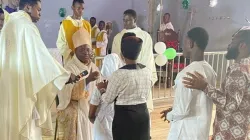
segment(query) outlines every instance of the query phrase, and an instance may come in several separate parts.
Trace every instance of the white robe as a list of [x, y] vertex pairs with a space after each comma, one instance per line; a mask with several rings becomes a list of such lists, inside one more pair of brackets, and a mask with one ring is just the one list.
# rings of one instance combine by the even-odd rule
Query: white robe
[[[92, 125], [88, 118], [89, 108], [89, 101], [94, 89], [96, 85], [96, 81], [92, 82], [90, 82], [86, 87], [90, 95], [87, 99], [83, 98], [78, 101], [78, 113], [77, 132], [77, 140], [92, 140], [93, 138]], [[73, 56], [73, 59], [69, 61], [65, 67], [65, 69], [76, 75], [77, 75], [86, 70], [88, 70], [89, 73], [91, 68], [93, 72], [95, 71], [99, 71], [99, 70], [95, 65], [95, 64], [91, 62], [90, 66], [83, 65], [76, 57], [77, 56]], [[74, 84], [68, 84], [62, 89], [58, 95], [59, 99], [59, 104], [57, 108], [59, 110], [64, 110], [68, 105], [70, 103], [72, 91], [74, 87]], [[84, 77], [81, 80], [85, 79], [88, 75]]]
[[[102, 96], [98, 89], [96, 88], [95, 92], [92, 95], [90, 103], [93, 105], [99, 106], [98, 107], [98, 111], [96, 115], [97, 116], [94, 123], [94, 140], [113, 140], [112, 131], [112, 125], [114, 114], [114, 103], [110, 104], [104, 103], [102, 100]], [[113, 53], [111, 54], [110, 54], [105, 57], [104, 58], [102, 67], [101, 72], [103, 79], [108, 79], [112, 74], [114, 72], [119, 69], [123, 65], [118, 55]]]
[[177, 76], [175, 82], [175, 97], [174, 101], [173, 110], [167, 114], [167, 120], [171, 121], [171, 125], [169, 133], [167, 140], [207, 140], [209, 137], [210, 123], [211, 121], [212, 109], [213, 101], [207, 97], [204, 92], [200, 91], [201, 90], [196, 90], [185, 88], [182, 82], [184, 76], [186, 78], [186, 72], [192, 72], [196, 71], [200, 73], [208, 79], [209, 84], [215, 85], [216, 78], [216, 74], [212, 67], [208, 63], [204, 61], [200, 61], [198, 62], [193, 62], [188, 66], [183, 69]]
[[167, 29], [172, 29], [174, 32], [174, 28], [171, 22], [167, 23], [168, 24], [163, 23], [161, 24], [159, 30], [161, 31], [165, 31]]
[[101, 41], [96, 41], [96, 46], [97, 48], [101, 48], [101, 52], [100, 55], [102, 56], [106, 56], [107, 55], [107, 51], [108, 39], [107, 31], [105, 30], [101, 30], [103, 31], [99, 32], [97, 36], [99, 36], [100, 33], [100, 36], [102, 32], [104, 32], [103, 36], [103, 40]]
[[[154, 58], [153, 51], [153, 44], [151, 36], [145, 31], [142, 30], [138, 27], [136, 27], [136, 28], [128, 30], [123, 29], [123, 30], [114, 37], [114, 39], [112, 47], [112, 53], [116, 53], [116, 54], [120, 55], [121, 51], [121, 40], [124, 33], [130, 32], [135, 33], [137, 37], [141, 38], [143, 41], [141, 52], [137, 60], [137, 62], [142, 64], [149, 68], [152, 72], [153, 78], [152, 76], [153, 82], [153, 84], [158, 80], [156, 70]], [[149, 112], [151, 112], [153, 111], [153, 107], [152, 92], [149, 95], [147, 103], [147, 105]]]
[[[63, 68], [50, 54], [47, 49], [40, 36], [40, 33], [28, 14], [24, 10], [10, 14], [9, 20], [5, 25], [2, 31], [0, 38], [0, 93], [0, 140], [41, 140], [41, 128], [45, 128], [46, 132], [53, 132], [50, 108], [55, 98], [57, 90], [61, 90], [68, 80], [70, 75]], [[31, 136], [35, 135], [35, 137]]]

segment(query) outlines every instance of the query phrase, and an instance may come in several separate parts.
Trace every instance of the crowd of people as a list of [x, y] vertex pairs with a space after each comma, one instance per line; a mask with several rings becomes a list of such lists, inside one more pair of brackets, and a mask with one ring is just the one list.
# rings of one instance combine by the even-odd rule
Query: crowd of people
[[[157, 76], [153, 52], [153, 44], [151, 36], [136, 25], [137, 16], [136, 11], [129, 9], [123, 13], [123, 19], [124, 29], [115, 36], [112, 46], [112, 53], [107, 55], [106, 49], [110, 28], [106, 28], [106, 24], [103, 20], [96, 26], [96, 18], [92, 17], [89, 22], [82, 18], [84, 7], [84, 0], [73, 0], [72, 5], [73, 15], [65, 18], [61, 23], [57, 41], [57, 46], [63, 58], [63, 66], [56, 61], [49, 53], [41, 37], [38, 29], [34, 23], [39, 21], [41, 14], [41, 0], [19, 0], [19, 10], [8, 15], [5, 10], [0, 9], [0, 87], [1, 91], [0, 108], [0, 140], [41, 140], [43, 134], [49, 135], [53, 133], [52, 121], [50, 109], [57, 95], [58, 101], [57, 108], [58, 112], [57, 119], [63, 131], [63, 140], [149, 140], [151, 123], [150, 114], [153, 110], [152, 88], [157, 80]], [[179, 73], [175, 80], [175, 95], [173, 107], [163, 111], [161, 116], [172, 124], [167, 139], [172, 140], [188, 139], [193, 140], [205, 140], [209, 139], [209, 133], [213, 104], [216, 104], [216, 117], [214, 121], [214, 129], [212, 139], [217, 140], [244, 140], [249, 139], [250, 121], [250, 34], [250, 28], [243, 28], [234, 35], [226, 56], [227, 60], [235, 60], [234, 64], [229, 67], [221, 90], [216, 89], [216, 73], [208, 62], [204, 61], [204, 53], [208, 44], [209, 36], [206, 30], [200, 27], [195, 27], [187, 32], [183, 52], [184, 58], [189, 58], [192, 62]], [[164, 14], [165, 21], [159, 30], [170, 29], [174, 30], [170, 20], [170, 14]], [[100, 62], [93, 63], [93, 58], [97, 56], [105, 56], [100, 68]]]

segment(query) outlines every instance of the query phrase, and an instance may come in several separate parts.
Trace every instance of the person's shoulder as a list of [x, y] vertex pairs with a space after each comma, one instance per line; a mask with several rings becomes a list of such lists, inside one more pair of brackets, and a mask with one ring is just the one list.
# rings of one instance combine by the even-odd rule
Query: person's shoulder
[[65, 20], [64, 18], [61, 22], [61, 26], [65, 26], [63, 25], [68, 24], [72, 22], [70, 19], [65, 18]]
[[40, 35], [40, 33], [36, 25], [32, 22], [31, 22], [25, 18], [15, 18], [13, 19], [8, 21], [6, 25], [5, 24], [6, 28], [9, 28], [9, 30], [13, 30], [13, 27], [16, 31], [17, 29], [19, 33], [23, 31], [26, 32], [32, 32], [34, 31]]
[[71, 59], [71, 61], [70, 59], [64, 67], [67, 71], [72, 72], [73, 72], [73, 68], [75, 64], [74, 63], [73, 59]]
[[152, 70], [149, 68], [143, 65], [144, 67], [143, 68], [138, 70], [138, 73], [140, 73], [144, 74], [149, 77], [152, 77]]
[[89, 21], [85, 20], [83, 20], [83, 24], [88, 25], [86, 26], [91, 27], [91, 25]]
[[62, 24], [64, 22], [71, 21], [72, 17], [71, 19], [71, 16], [68, 16], [62, 20]]
[[119, 69], [114, 72], [113, 73], [111, 76], [111, 78], [121, 78], [121, 79], [125, 76], [126, 70], [124, 69]]
[[146, 31], [140, 29], [140, 33], [144, 38], [148, 38], [152, 39], [150, 34]]
[[125, 33], [122, 33], [122, 31], [118, 33], [114, 36], [114, 41], [118, 39], [121, 39], [123, 34]]

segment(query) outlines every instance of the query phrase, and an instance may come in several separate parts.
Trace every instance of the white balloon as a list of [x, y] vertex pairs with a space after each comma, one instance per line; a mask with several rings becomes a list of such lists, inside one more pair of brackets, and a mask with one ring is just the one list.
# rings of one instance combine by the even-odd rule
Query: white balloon
[[161, 54], [162, 55], [158, 55], [155, 59], [155, 63], [159, 66], [164, 66], [167, 62], [168, 61], [166, 56]]
[[157, 42], [154, 47], [155, 51], [159, 54], [163, 54], [165, 52], [166, 48], [166, 46], [164, 42]]

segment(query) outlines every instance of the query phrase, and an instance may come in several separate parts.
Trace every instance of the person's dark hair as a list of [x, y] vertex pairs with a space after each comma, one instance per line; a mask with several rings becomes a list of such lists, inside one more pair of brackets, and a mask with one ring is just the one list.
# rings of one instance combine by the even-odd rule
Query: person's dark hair
[[41, 0], [20, 0], [19, 5], [19, 9], [22, 10], [24, 9], [25, 5], [31, 5], [32, 6], [38, 3], [39, 2], [41, 2]]
[[91, 19], [96, 21], [96, 18], [94, 17], [92, 17], [91, 16], [90, 21]]
[[125, 11], [124, 14], [125, 15], [130, 15], [131, 16], [135, 19], [137, 19], [137, 15], [136, 11], [132, 9], [129, 9]]
[[72, 6], [73, 6], [77, 3], [84, 4], [84, 0], [73, 0]]
[[0, 8], [0, 14], [4, 14], [4, 12], [2, 8]]
[[250, 29], [242, 29], [244, 30], [240, 30], [235, 36], [238, 36], [239, 40], [243, 40], [241, 41], [247, 44], [246, 45], [250, 48]]
[[131, 60], [137, 60], [138, 57], [141, 51], [142, 44], [143, 42], [140, 38], [136, 37], [137, 36], [133, 33], [125, 33], [122, 38], [121, 45], [121, 52], [124, 57]]
[[196, 27], [194, 28], [189, 31], [188, 31], [187, 35], [190, 40], [196, 43], [199, 48], [204, 51], [206, 48], [209, 40], [209, 36], [207, 32], [204, 28], [198, 27]]
[[99, 21], [99, 26], [102, 22], [105, 26], [105, 22], [103, 21]]
[[165, 13], [164, 16], [167, 15], [169, 15], [170, 18], [170, 13]]

